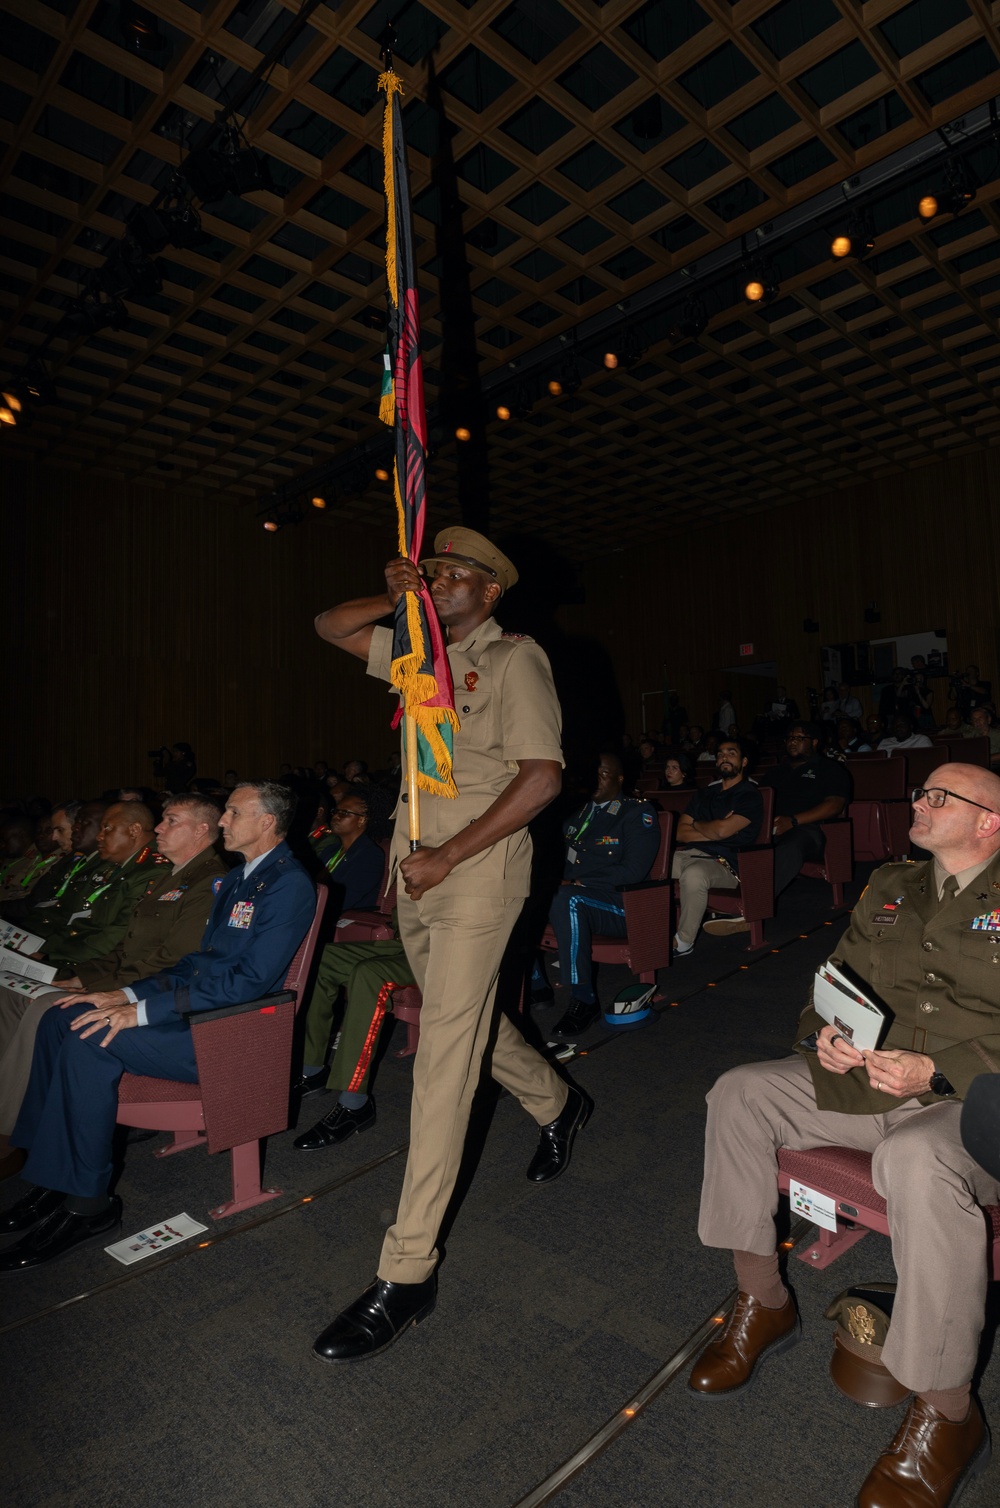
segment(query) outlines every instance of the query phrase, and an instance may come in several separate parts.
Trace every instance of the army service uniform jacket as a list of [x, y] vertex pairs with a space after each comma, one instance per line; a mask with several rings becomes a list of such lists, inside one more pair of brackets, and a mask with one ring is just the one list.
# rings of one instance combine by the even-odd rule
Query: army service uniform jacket
[[211, 846], [174, 873], [170, 863], [158, 865], [147, 881], [147, 888], [131, 914], [125, 935], [113, 952], [78, 964], [75, 971], [84, 987], [91, 990], [116, 989], [176, 964], [183, 956], [198, 949], [217, 893], [228, 871]]
[[564, 824], [563, 831], [568, 847], [563, 879], [596, 890], [611, 893], [620, 885], [641, 881], [649, 872], [659, 847], [660, 831], [655, 809], [645, 801], [620, 797], [599, 805], [591, 801]]
[[63, 924], [45, 937], [41, 951], [46, 962], [71, 972], [88, 959], [102, 957], [116, 947], [124, 937], [134, 908], [159, 870], [170, 865], [166, 860], [147, 845], [119, 865], [100, 860], [93, 866], [87, 866], [67, 892], [72, 891], [75, 898], [72, 912], [64, 918]]
[[[962, 1098], [973, 1078], [984, 1072], [1000, 1072], [1000, 854], [956, 896], [938, 901], [933, 861], [887, 864], [877, 869], [853, 912], [850, 926], [832, 956], [834, 962], [845, 962], [870, 984], [895, 1015], [882, 1046], [926, 1053]], [[881, 1114], [899, 1106], [899, 1099], [871, 1089], [863, 1067], [841, 1076], [823, 1070], [814, 1053], [805, 1049], [820, 1109], [861, 1114]], [[809, 1006], [800, 1022], [799, 1038], [820, 1029], [826, 1022]], [[919, 1098], [926, 1106], [938, 1102], [939, 1097], [930, 1092]]]
[[[460, 726], [453, 739], [453, 775], [459, 793], [456, 799], [421, 792], [420, 809], [421, 839], [429, 846], [439, 846], [485, 813], [517, 775], [520, 760], [548, 760], [563, 764], [561, 745], [561, 712], [547, 656], [531, 637], [505, 634], [492, 616], [464, 639], [447, 647]], [[529, 894], [532, 847], [528, 830], [523, 828], [459, 864], [436, 889], [443, 893], [521, 900]], [[367, 673], [386, 682], [390, 679], [392, 632], [378, 626], [373, 630]], [[407, 795], [404, 789], [396, 813], [391, 872], [408, 852]]]

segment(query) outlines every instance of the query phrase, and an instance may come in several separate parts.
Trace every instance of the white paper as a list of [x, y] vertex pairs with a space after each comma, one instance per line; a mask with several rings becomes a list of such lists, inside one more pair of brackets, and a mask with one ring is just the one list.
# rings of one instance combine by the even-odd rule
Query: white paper
[[43, 945], [43, 939], [23, 929], [6, 922], [0, 922], [0, 945], [28, 954], [36, 953]]
[[851, 1045], [859, 1051], [871, 1050], [876, 1047], [885, 1019], [884, 1012], [870, 1001], [828, 961], [817, 969], [814, 981], [813, 1006], [825, 1021], [835, 1026]]
[[56, 978], [56, 968], [0, 946], [0, 970], [9, 970], [49, 985]]
[[51, 986], [31, 979], [20, 973], [4, 970], [0, 974], [0, 986], [29, 999], [34, 999], [51, 992]]
[[838, 1227], [834, 1200], [794, 1180], [789, 1180], [789, 1197], [792, 1214], [800, 1215], [821, 1227], [835, 1232]]
[[106, 1248], [106, 1252], [124, 1265], [129, 1265], [145, 1257], [178, 1245], [192, 1236], [205, 1231], [209, 1228], [183, 1213], [177, 1216], [122, 1240]]

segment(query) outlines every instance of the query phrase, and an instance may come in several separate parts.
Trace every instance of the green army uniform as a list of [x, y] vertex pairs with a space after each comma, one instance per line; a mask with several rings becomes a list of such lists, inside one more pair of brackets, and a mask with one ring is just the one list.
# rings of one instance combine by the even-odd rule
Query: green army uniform
[[95, 872], [105, 866], [95, 849], [88, 855], [76, 854], [70, 855], [52, 887], [51, 894], [34, 897], [29, 915], [24, 923], [30, 930], [44, 938], [67, 926], [69, 917], [85, 906], [87, 894], [93, 889]]
[[29, 893], [14, 896], [0, 902], [0, 915], [7, 921], [37, 933], [39, 929], [31, 924], [34, 911], [40, 904], [53, 900], [58, 889], [71, 877], [75, 864], [83, 861], [80, 856], [68, 855], [58, 852], [54, 857], [55, 861], [34, 883]]
[[346, 986], [347, 1000], [338, 1040], [326, 1084], [329, 1089], [368, 1093], [371, 1070], [386, 1015], [391, 1009], [392, 987], [412, 985], [416, 982], [402, 943], [398, 938], [375, 941], [332, 943], [324, 948], [308, 1008], [304, 1060], [307, 1065], [324, 1063], [340, 986]]
[[134, 908], [144, 894], [156, 870], [169, 866], [169, 861], [147, 845], [119, 865], [101, 861], [95, 867], [86, 869], [87, 883], [76, 891], [80, 902], [58, 929], [49, 931], [40, 950], [45, 961], [56, 966], [60, 972], [74, 973], [80, 963], [90, 959], [100, 958], [112, 951], [124, 937]]
[[[446, 879], [413, 902], [401, 889], [398, 902], [399, 932], [422, 997], [420, 1045], [414, 1060], [410, 1145], [397, 1217], [385, 1238], [377, 1275], [383, 1280], [407, 1283], [425, 1282], [437, 1265], [437, 1232], [455, 1185], [480, 1066], [493, 1032], [497, 978], [503, 953], [529, 890], [532, 844], [526, 827], [455, 866]], [[437, 847], [485, 813], [515, 778], [522, 759], [561, 763], [561, 715], [547, 656], [529, 636], [505, 634], [491, 617], [460, 641], [446, 646], [460, 725], [453, 738], [453, 774], [459, 794], [455, 800], [427, 794], [420, 801], [421, 842]], [[492, 1076], [516, 1097], [541, 1128], [558, 1118], [568, 1101], [567, 1085], [501, 1012], [497, 1020], [490, 1064]], [[468, 530], [452, 530], [455, 560], [471, 556], [499, 567], [491, 573], [506, 587], [518, 580], [513, 566], [488, 541]], [[390, 679], [392, 635], [387, 628], [373, 628], [367, 673], [385, 682]], [[405, 792], [397, 812], [393, 846], [394, 869], [409, 851]], [[453, 542], [446, 532], [438, 535], [434, 546], [446, 561]]]
[[63, 856], [58, 849], [47, 855], [42, 855], [33, 844], [26, 854], [8, 866], [0, 890], [0, 905], [13, 901], [22, 900], [31, 895], [42, 878], [47, 875]]
[[[200, 947], [217, 891], [227, 870], [211, 846], [175, 873], [168, 861], [138, 866], [135, 872], [143, 876], [144, 892], [126, 922], [126, 931], [116, 947], [102, 956], [79, 962], [65, 973], [75, 973], [85, 988], [92, 990], [118, 989], [171, 966]], [[30, 996], [0, 986], [0, 1133], [10, 1133], [28, 1081], [38, 1023], [54, 998], [65, 992], [50, 987], [33, 990]]]
[[973, 1376], [984, 1318], [988, 1270], [983, 1206], [1000, 1203], [1000, 1183], [966, 1152], [960, 1136], [961, 1100], [976, 1075], [1000, 1072], [1000, 853], [952, 878], [932, 860], [879, 867], [852, 913], [850, 926], [832, 956], [869, 982], [894, 1015], [883, 1047], [926, 1054], [947, 1082], [934, 1092], [902, 1100], [871, 1087], [866, 1068], [839, 1074], [824, 1069], [806, 1039], [827, 1023], [809, 1006], [798, 1025], [797, 1055], [780, 1061], [746, 1064], [723, 1075], [710, 1092], [699, 1234], [706, 1245], [765, 1255], [774, 1254], [774, 1214], [778, 1206], [776, 1150], [843, 1146], [872, 1154], [872, 1181], [886, 1203], [898, 1288], [882, 1361], [894, 1378], [915, 1392], [964, 1386]]

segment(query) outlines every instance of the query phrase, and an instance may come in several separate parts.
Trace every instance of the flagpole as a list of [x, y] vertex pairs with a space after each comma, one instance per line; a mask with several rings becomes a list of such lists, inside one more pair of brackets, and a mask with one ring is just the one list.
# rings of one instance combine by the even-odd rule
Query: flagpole
[[406, 775], [407, 783], [407, 799], [409, 819], [409, 847], [411, 853], [420, 847], [420, 825], [418, 771], [418, 735], [415, 717], [407, 713], [404, 719], [407, 765]]

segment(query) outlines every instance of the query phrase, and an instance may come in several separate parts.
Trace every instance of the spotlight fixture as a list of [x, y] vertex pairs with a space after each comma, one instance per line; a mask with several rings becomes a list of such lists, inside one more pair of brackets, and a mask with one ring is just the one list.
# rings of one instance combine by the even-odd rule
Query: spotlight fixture
[[119, 7], [118, 31], [126, 42], [130, 50], [144, 57], [156, 56], [168, 47], [168, 39], [159, 31], [156, 19], [137, 5], [131, 0], [120, 0]]
[[633, 325], [626, 328], [623, 335], [620, 353], [618, 357], [618, 367], [628, 370], [638, 364], [646, 354], [647, 346], [638, 331], [637, 327]]
[[503, 404], [499, 404], [496, 409], [496, 414], [497, 418], [504, 422], [510, 420], [511, 416], [511, 412], [510, 408]]
[[936, 218], [939, 212], [939, 204], [937, 198], [932, 194], [926, 194], [920, 200], [918, 206], [918, 215], [922, 221], [928, 222]]
[[263, 189], [274, 190], [266, 159], [258, 152], [244, 144], [237, 128], [230, 127], [225, 130], [220, 145], [203, 146], [192, 151], [180, 166], [179, 173], [188, 182], [196, 196], [204, 203], [219, 202], [229, 191], [238, 196]]
[[945, 188], [937, 194], [930, 192], [922, 197], [918, 205], [918, 213], [921, 220], [926, 224], [940, 214], [958, 216], [975, 200], [979, 182], [963, 158], [953, 158], [946, 163], [944, 172]]
[[777, 297], [780, 287], [772, 265], [757, 256], [745, 262], [743, 269], [744, 276], [743, 295], [746, 302], [757, 307], [765, 307]]
[[378, 467], [375, 472], [376, 479], [386, 483], [390, 478], [390, 472], [383, 467]]
[[0, 391], [0, 423], [10, 426], [28, 426], [33, 422], [35, 409], [54, 400], [56, 395], [53, 385], [41, 360], [34, 360], [23, 373]]
[[149, 296], [162, 292], [162, 278], [156, 263], [148, 257], [137, 242], [127, 235], [110, 252], [103, 267], [96, 269], [88, 275], [86, 282], [89, 291], [96, 291], [112, 299], [133, 293]]
[[327, 503], [324, 497], [318, 495], [311, 498], [311, 503], [312, 507], [318, 510], [323, 510], [327, 507]]
[[693, 295], [685, 301], [680, 318], [671, 328], [670, 333], [672, 339], [677, 340], [685, 339], [696, 340], [703, 334], [708, 322], [708, 316], [703, 302], [699, 296]]
[[270, 517], [264, 520], [263, 526], [264, 530], [270, 533], [274, 533], [278, 532], [281, 526], [276, 519]]
[[866, 212], [852, 216], [845, 231], [835, 235], [830, 244], [831, 255], [838, 259], [851, 259], [862, 262], [871, 254], [875, 247], [874, 228], [870, 213]]
[[458, 426], [455, 431], [455, 436], [458, 441], [465, 442], [471, 440], [471, 432], [466, 426]]
[[0, 405], [0, 423], [6, 424], [10, 426], [16, 426], [23, 411], [22, 403], [15, 392], [5, 390], [2, 394], [2, 405]]
[[191, 201], [184, 193], [173, 191], [159, 208], [138, 205], [129, 215], [126, 223], [130, 237], [143, 251], [152, 256], [158, 255], [169, 244], [179, 248], [194, 249], [210, 239], [203, 230], [200, 219]]
[[606, 369], [611, 370], [616, 370], [619, 364], [619, 359], [616, 353], [609, 351], [603, 355], [603, 364]]
[[548, 382], [547, 389], [550, 396], [557, 397], [562, 395], [563, 391], [563, 387], [560, 381], [553, 379]]

